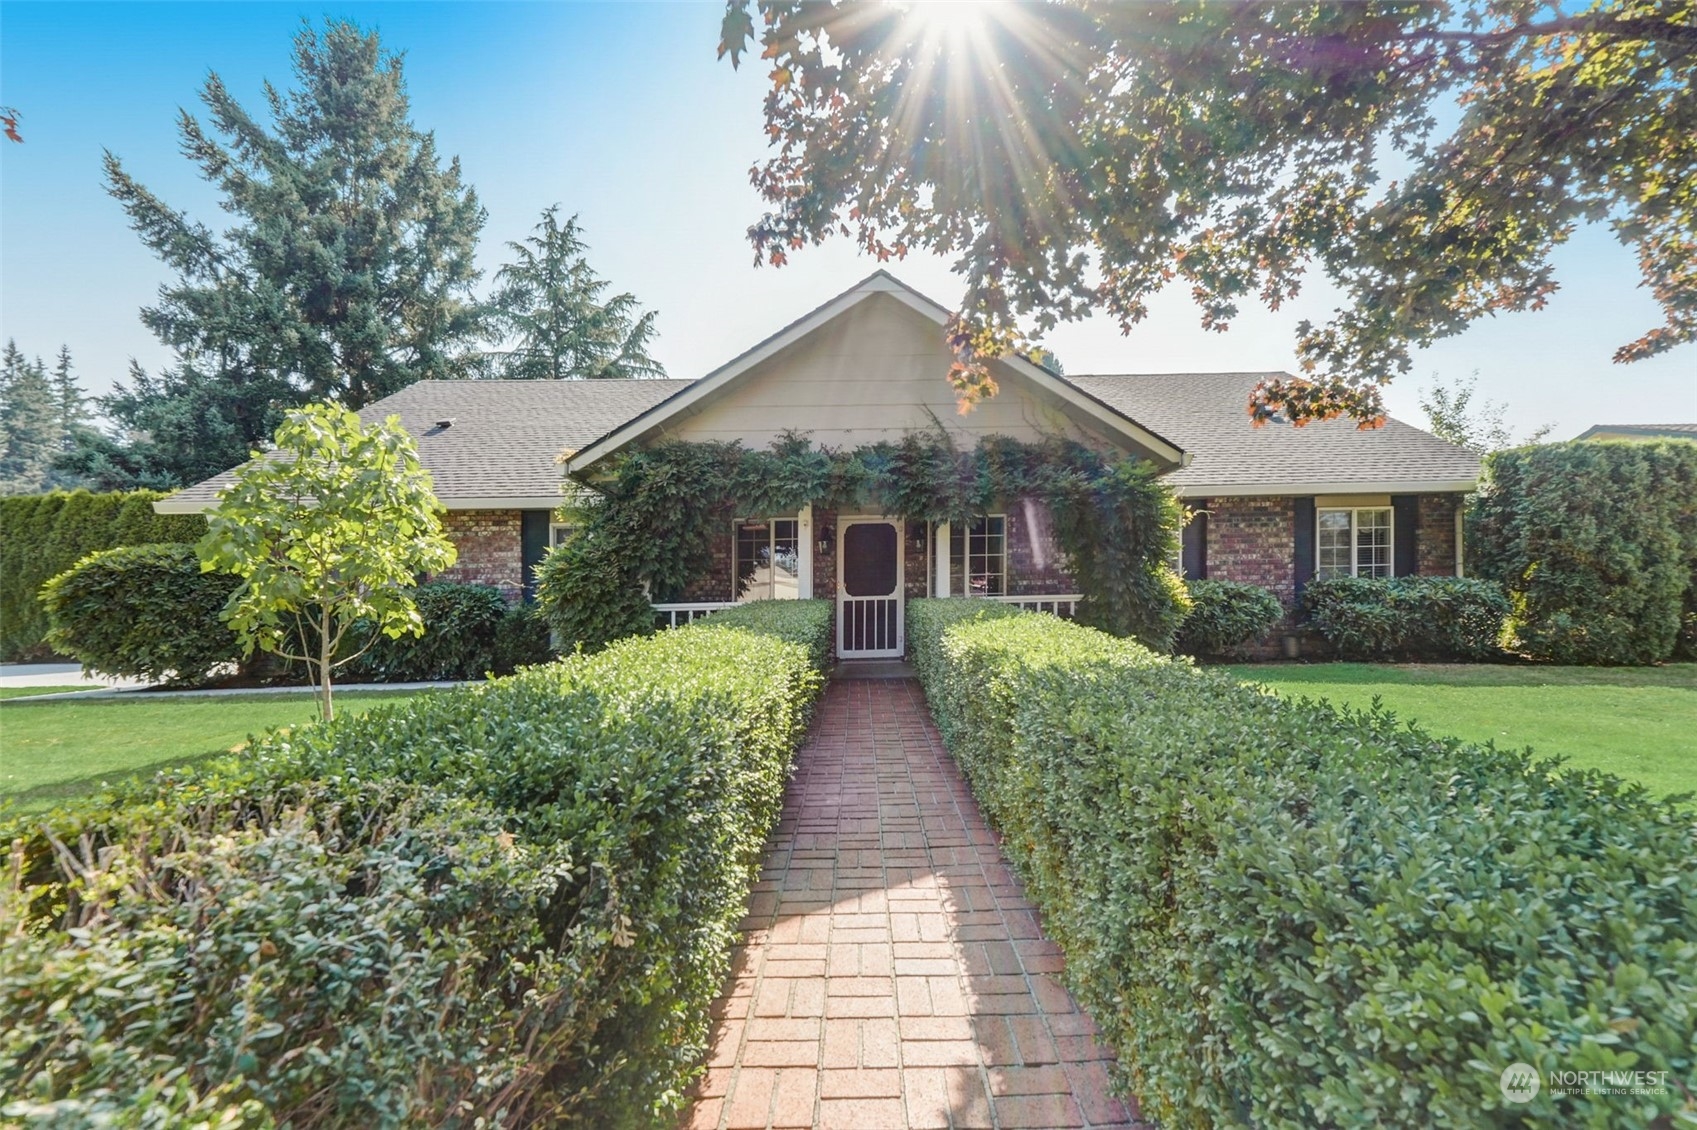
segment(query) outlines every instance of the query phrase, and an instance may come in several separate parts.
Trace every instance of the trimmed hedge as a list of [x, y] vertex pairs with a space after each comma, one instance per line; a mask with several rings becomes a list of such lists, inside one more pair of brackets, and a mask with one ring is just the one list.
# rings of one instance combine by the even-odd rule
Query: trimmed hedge
[[392, 638], [381, 635], [372, 643], [369, 622], [355, 625], [344, 644], [345, 653], [356, 651], [370, 642], [368, 650], [335, 671], [335, 679], [344, 682], [390, 682], [480, 679], [496, 668], [497, 637], [509, 608], [499, 589], [492, 586], [433, 581], [419, 586], [411, 592], [424, 624], [424, 635]]
[[1255, 585], [1221, 580], [1194, 580], [1186, 582], [1191, 605], [1177, 632], [1173, 649], [1178, 653], [1211, 658], [1233, 657], [1265, 637], [1284, 616], [1284, 608], [1270, 591]]
[[241, 660], [241, 645], [218, 617], [240, 581], [232, 575], [202, 572], [193, 545], [171, 543], [121, 547], [91, 554], [42, 586], [42, 602], [51, 626], [46, 641], [59, 652], [76, 658], [88, 670], [111, 676], [184, 684], [203, 683], [212, 667]]
[[205, 1121], [348, 1127], [383, 1125], [657, 1126], [678, 1105], [706, 1050], [710, 1005], [720, 988], [765, 836], [776, 820], [788, 769], [823, 679], [810, 658], [828, 644], [829, 604], [813, 602], [785, 612], [749, 611], [777, 634], [710, 622], [627, 642], [504, 679], [273, 736], [251, 749], [238, 778], [191, 771], [0, 832], [16, 846], [3, 892], [8, 912], [31, 927], [0, 935], [0, 1091], [6, 1120], [37, 1125]]
[[1502, 582], [1514, 604], [1508, 626], [1516, 647], [1532, 657], [1558, 663], [1615, 665], [1659, 663], [1697, 644], [1697, 441], [1672, 440], [1656, 442], [1574, 442], [1513, 449], [1488, 455], [1481, 489], [1469, 505], [1468, 546], [1477, 574]]
[[206, 528], [200, 515], [156, 515], [151, 503], [167, 495], [153, 491], [92, 493], [79, 490], [0, 498], [0, 660], [10, 661], [51, 657], [53, 653], [44, 641], [50, 625], [37, 596], [42, 585], [92, 552], [121, 546], [197, 540]]
[[1303, 604], [1310, 626], [1332, 647], [1338, 658], [1350, 660], [1481, 661], [1504, 658], [1501, 635], [1512, 606], [1503, 588], [1495, 582], [1473, 578], [1407, 576], [1399, 578], [1338, 578], [1310, 581], [1303, 594]]
[[[1053, 617], [956, 607], [970, 602], [911, 601], [908, 639], [936, 719], [1067, 958], [1067, 978], [1118, 1054], [1123, 1078], [1163, 1126], [1646, 1125], [1684, 1112], [1697, 1054], [1697, 832], [1688, 811], [1602, 773], [1552, 771], [1524, 754], [1431, 737], [1382, 712], [1350, 713], [1310, 701], [1287, 701]], [[1539, 1094], [1528, 1104], [1508, 1105], [1499, 1088], [1499, 1073], [1517, 1060], [1547, 1071], [1668, 1071], [1666, 1095]]]

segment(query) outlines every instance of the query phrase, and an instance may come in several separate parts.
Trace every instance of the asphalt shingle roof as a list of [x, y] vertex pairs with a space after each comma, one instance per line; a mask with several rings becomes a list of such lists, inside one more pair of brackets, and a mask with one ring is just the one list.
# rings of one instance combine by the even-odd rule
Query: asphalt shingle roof
[[1480, 472], [1479, 455], [1393, 418], [1381, 429], [1363, 431], [1347, 420], [1317, 422], [1298, 428], [1282, 423], [1253, 428], [1247, 413], [1248, 398], [1256, 383], [1289, 374], [1273, 372], [1082, 375], [1067, 378], [1084, 391], [1181, 446], [1192, 458], [1190, 465], [1173, 473], [1168, 480], [1184, 494], [1202, 489], [1245, 490], [1292, 485], [1343, 487], [1350, 485], [1472, 482]]
[[[1480, 474], [1478, 455], [1396, 420], [1375, 431], [1360, 431], [1349, 421], [1320, 422], [1299, 429], [1279, 423], [1253, 429], [1244, 408], [1253, 385], [1278, 373], [1080, 375], [1066, 379], [1106, 405], [1182, 447], [1193, 459], [1168, 480], [1183, 493], [1267, 492], [1267, 488], [1306, 485], [1344, 492], [1352, 483], [1381, 490], [1384, 484], [1470, 483]], [[395, 413], [416, 441], [424, 464], [432, 473], [437, 495], [450, 505], [534, 504], [558, 496], [564, 475], [556, 459], [564, 450], [581, 448], [692, 384], [685, 380], [604, 380], [600, 381], [421, 381], [360, 411], [367, 424]], [[170, 500], [177, 505], [210, 503], [233, 476], [232, 470], [188, 488]], [[437, 429], [437, 421], [450, 418], [453, 425]]]
[[[396, 414], [416, 442], [423, 465], [432, 473], [436, 495], [449, 504], [465, 499], [535, 499], [558, 496], [564, 476], [556, 460], [563, 450], [579, 448], [693, 383], [686, 380], [607, 380], [535, 381], [424, 380], [364, 408], [358, 413], [367, 425]], [[233, 469], [183, 490], [173, 501], [210, 503], [233, 476]], [[436, 422], [451, 417], [452, 426], [437, 430]]]

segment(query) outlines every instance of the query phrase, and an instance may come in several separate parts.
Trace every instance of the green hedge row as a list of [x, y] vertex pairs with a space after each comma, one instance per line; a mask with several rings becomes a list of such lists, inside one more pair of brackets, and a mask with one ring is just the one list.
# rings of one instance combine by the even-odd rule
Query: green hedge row
[[1514, 603], [1508, 626], [1515, 647], [1534, 658], [1569, 664], [1649, 664], [1677, 657], [1697, 658], [1697, 441], [1670, 440], [1658, 442], [1576, 442], [1525, 447], [1491, 454], [1486, 461], [1484, 479], [1469, 508], [1468, 543], [1476, 574], [1502, 582]]
[[[242, 661], [240, 644], [219, 615], [239, 583], [232, 575], [203, 572], [193, 545], [172, 543], [121, 547], [91, 554], [43, 586], [41, 600], [49, 618], [48, 644], [94, 671], [113, 676], [190, 685], [205, 682], [214, 666]], [[335, 672], [340, 682], [393, 682], [479, 679], [490, 673], [509, 674], [521, 666], [547, 662], [552, 656], [547, 625], [531, 608], [510, 608], [497, 589], [485, 585], [436, 582], [420, 585], [413, 593], [425, 626], [424, 635], [374, 641], [357, 624], [344, 645], [344, 655], [371, 646]], [[249, 672], [286, 681], [305, 681], [305, 666], [259, 656]]]
[[[1343, 1127], [1461, 1125], [1666, 1126], [1691, 1115], [1687, 1088], [1697, 1068], [1697, 830], [1688, 811], [1602, 773], [1562, 772], [1517, 753], [1429, 737], [1383, 713], [1343, 713], [1323, 703], [1284, 700], [1053, 617], [913, 601], [908, 639], [938, 723], [1067, 957], [1067, 977], [1117, 1053], [1125, 1079], [1163, 1126]], [[1664, 1094], [1553, 1094], [1547, 1083], [1529, 1104], [1508, 1103], [1498, 1083], [1516, 1061], [1547, 1071], [1667, 1071]]]
[[95, 493], [81, 490], [0, 498], [0, 661], [49, 658], [53, 653], [44, 641], [50, 624], [37, 598], [42, 585], [92, 552], [119, 546], [167, 542], [193, 542], [205, 531], [205, 521], [198, 515], [156, 515], [151, 502], [166, 495], [152, 491]]
[[1507, 594], [1496, 582], [1474, 578], [1408, 576], [1397, 578], [1365, 578], [1343, 577], [1311, 581], [1304, 590], [1302, 602], [1309, 626], [1325, 639], [1338, 658], [1347, 660], [1484, 661], [1503, 658], [1502, 635], [1511, 607]]
[[525, 672], [256, 742], [236, 776], [189, 772], [0, 831], [15, 847], [0, 893], [11, 928], [0, 937], [0, 1116], [13, 1125], [664, 1126], [705, 1054], [710, 1015], [765, 837], [777, 817], [790, 763], [823, 680], [814, 660], [828, 644], [830, 605], [812, 601], [780, 610], [752, 609]]

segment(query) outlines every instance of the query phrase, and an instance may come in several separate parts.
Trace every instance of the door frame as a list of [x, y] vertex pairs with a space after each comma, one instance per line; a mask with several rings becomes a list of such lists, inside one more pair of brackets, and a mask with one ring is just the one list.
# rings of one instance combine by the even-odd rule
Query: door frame
[[[899, 519], [881, 515], [838, 516], [836, 524], [836, 555], [835, 568], [836, 594], [836, 656], [842, 659], [898, 658], [905, 655], [905, 524]], [[853, 599], [886, 599], [882, 598], [851, 598], [846, 591], [843, 563], [848, 528], [853, 525], [867, 525], [886, 524], [895, 529], [896, 563], [896, 586], [892, 596], [896, 603], [896, 639], [894, 648], [850, 652], [845, 650], [845, 601]]]

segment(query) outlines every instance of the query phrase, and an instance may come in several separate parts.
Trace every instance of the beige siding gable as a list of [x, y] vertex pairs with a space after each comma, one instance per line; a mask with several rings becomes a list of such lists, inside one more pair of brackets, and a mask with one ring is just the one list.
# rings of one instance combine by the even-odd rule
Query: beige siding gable
[[943, 425], [964, 449], [985, 435], [1000, 434], [1031, 442], [1059, 434], [1101, 446], [1112, 446], [1072, 410], [1034, 387], [1026, 378], [998, 364], [999, 395], [961, 415], [946, 377], [952, 360], [939, 325], [888, 294], [874, 294], [732, 381], [720, 392], [666, 423], [663, 435], [692, 441], [739, 440], [751, 448], [763, 448], [786, 430], [807, 433], [816, 444], [848, 449]]

